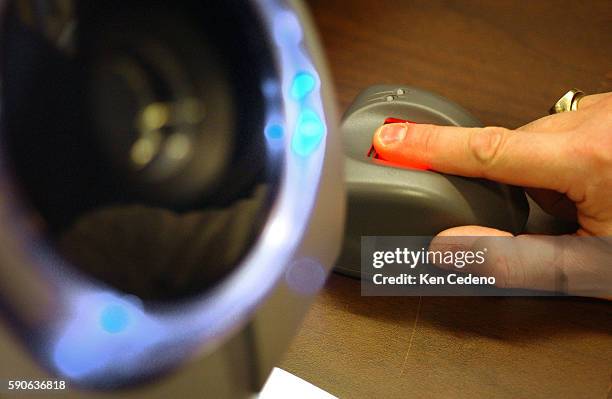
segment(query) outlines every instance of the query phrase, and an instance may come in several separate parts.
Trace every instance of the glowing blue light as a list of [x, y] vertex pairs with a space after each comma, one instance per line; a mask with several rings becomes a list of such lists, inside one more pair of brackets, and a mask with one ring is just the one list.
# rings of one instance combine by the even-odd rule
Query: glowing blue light
[[264, 132], [267, 138], [271, 140], [277, 140], [282, 138], [284, 134], [284, 129], [282, 128], [284, 127], [279, 124], [268, 124], [265, 128]]
[[285, 50], [283, 47], [292, 48], [301, 42], [302, 38], [302, 30], [301, 25], [295, 14], [289, 11], [279, 11], [281, 12], [276, 12], [273, 21], [273, 32], [275, 40], [278, 46]]
[[127, 326], [129, 322], [129, 318], [128, 314], [126, 310], [123, 306], [119, 305], [109, 305], [101, 311], [100, 320], [100, 324], [102, 328], [106, 331], [110, 333], [117, 333], [123, 331]]
[[71, 331], [70, 339], [60, 339], [55, 348], [53, 355], [53, 359], [56, 366], [63, 374], [73, 378], [78, 378], [84, 376], [101, 369], [108, 365], [113, 363], [113, 354], [106, 350], [106, 345], [99, 345], [96, 339], [91, 339], [84, 334], [90, 334], [90, 331], [77, 331]]
[[310, 109], [304, 108], [299, 115], [297, 125], [296, 132], [293, 137], [292, 146], [295, 153], [302, 156], [308, 156], [318, 147], [325, 133], [325, 126], [317, 114], [317, 113]]
[[102, 374], [107, 370], [112, 369], [116, 372], [121, 368], [127, 370], [137, 367], [144, 368], [142, 356], [146, 356], [147, 351], [165, 339], [165, 329], [162, 324], [145, 314], [140, 303], [129, 297], [121, 297], [111, 293], [86, 294], [76, 298], [71, 318], [62, 330], [55, 343], [52, 356], [54, 365], [61, 374], [77, 379]]
[[309, 73], [305, 72], [301, 72], [295, 76], [292, 84], [290, 93], [292, 97], [296, 100], [301, 100], [305, 98], [315, 87], [316, 82], [314, 77]]
[[262, 84], [261, 88], [262, 92], [267, 99], [273, 99], [279, 94], [280, 88], [279, 90], [279, 85], [277, 81], [273, 79], [266, 79]]

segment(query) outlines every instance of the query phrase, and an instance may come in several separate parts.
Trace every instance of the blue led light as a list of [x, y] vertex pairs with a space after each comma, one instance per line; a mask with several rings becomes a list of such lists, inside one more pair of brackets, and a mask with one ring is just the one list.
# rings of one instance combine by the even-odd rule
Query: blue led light
[[272, 100], [276, 98], [280, 91], [279, 84], [276, 80], [269, 78], [264, 81], [261, 86], [261, 90], [263, 94], [267, 99], [271, 99]]
[[295, 153], [302, 156], [308, 156], [317, 148], [325, 133], [325, 126], [316, 112], [308, 108], [304, 108], [299, 115], [297, 123], [296, 132], [293, 137], [292, 146]]
[[303, 35], [301, 26], [299, 21], [294, 13], [289, 11], [279, 11], [275, 13], [272, 25], [273, 27], [273, 32], [275, 40], [278, 46], [285, 49], [294, 47], [302, 41]]
[[271, 140], [277, 140], [282, 138], [284, 134], [284, 130], [282, 125], [277, 124], [268, 124], [265, 128], [264, 132], [267, 138]]
[[130, 297], [120, 297], [112, 293], [104, 292], [102, 293], [80, 295], [76, 299], [70, 320], [63, 328], [54, 345], [52, 356], [53, 364], [61, 374], [77, 379], [86, 378], [119, 367], [137, 367], [142, 370], [149, 366], [143, 364], [141, 356], [165, 338], [165, 329], [159, 321], [145, 314], [139, 302]]
[[109, 305], [103, 309], [100, 316], [100, 324], [102, 329], [110, 333], [118, 333], [124, 330], [128, 326], [129, 322], [129, 318], [127, 310], [123, 306], [119, 305]]
[[297, 100], [301, 100], [305, 98], [308, 94], [314, 90], [316, 82], [314, 76], [306, 72], [302, 72], [297, 74], [293, 80], [290, 93], [293, 99]]

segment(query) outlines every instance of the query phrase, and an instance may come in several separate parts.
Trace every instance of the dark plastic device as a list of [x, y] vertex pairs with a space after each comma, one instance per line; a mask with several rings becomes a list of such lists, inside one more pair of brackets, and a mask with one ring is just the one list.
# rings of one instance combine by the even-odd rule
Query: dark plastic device
[[360, 249], [362, 236], [390, 236], [395, 235], [432, 236], [447, 228], [463, 225], [482, 225], [517, 233], [523, 230], [530, 210], [523, 189], [481, 179], [466, 178], [429, 171], [402, 167], [377, 159], [371, 150], [372, 136], [376, 129], [387, 121], [407, 120], [419, 123], [473, 127], [482, 126], [479, 121], [458, 105], [433, 93], [403, 85], [377, 85], [366, 89], [357, 97], [344, 116], [341, 127], [344, 142], [346, 183], [348, 195], [348, 210], [343, 248], [335, 271], [358, 277], [360, 273]]

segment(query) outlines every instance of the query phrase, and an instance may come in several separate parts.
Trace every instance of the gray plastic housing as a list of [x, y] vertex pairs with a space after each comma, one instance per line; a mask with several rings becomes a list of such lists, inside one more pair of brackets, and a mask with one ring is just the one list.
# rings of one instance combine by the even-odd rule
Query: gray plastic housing
[[474, 127], [481, 126], [480, 122], [461, 107], [449, 100], [427, 91], [403, 85], [376, 85], [368, 88], [357, 97], [344, 116], [340, 127], [344, 142], [346, 185], [348, 202], [343, 248], [335, 270], [356, 277], [360, 277], [360, 249], [362, 236], [432, 236], [447, 228], [464, 225], [482, 225], [516, 233], [523, 229], [530, 212], [525, 194], [520, 188], [485, 180], [449, 175], [426, 170], [409, 169], [389, 164], [368, 156], [368, 151], [371, 146], [373, 133], [389, 117], [408, 120], [420, 123]]

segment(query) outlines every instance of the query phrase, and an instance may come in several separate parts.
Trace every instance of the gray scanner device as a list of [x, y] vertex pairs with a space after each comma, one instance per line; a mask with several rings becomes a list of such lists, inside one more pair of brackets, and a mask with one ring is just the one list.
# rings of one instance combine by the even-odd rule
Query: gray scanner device
[[393, 165], [371, 157], [369, 152], [372, 142], [373, 133], [389, 118], [409, 120], [418, 123], [478, 127], [481, 123], [460, 106], [431, 92], [402, 85], [376, 85], [368, 88], [357, 97], [344, 116], [341, 125], [344, 144], [346, 181], [348, 204], [343, 248], [335, 270], [355, 277], [360, 277], [361, 236], [433, 236], [445, 229], [463, 225], [483, 225], [519, 234], [525, 225], [529, 212], [529, 207], [524, 191], [520, 188], [486, 180], [449, 175], [427, 170], [411, 169]]

